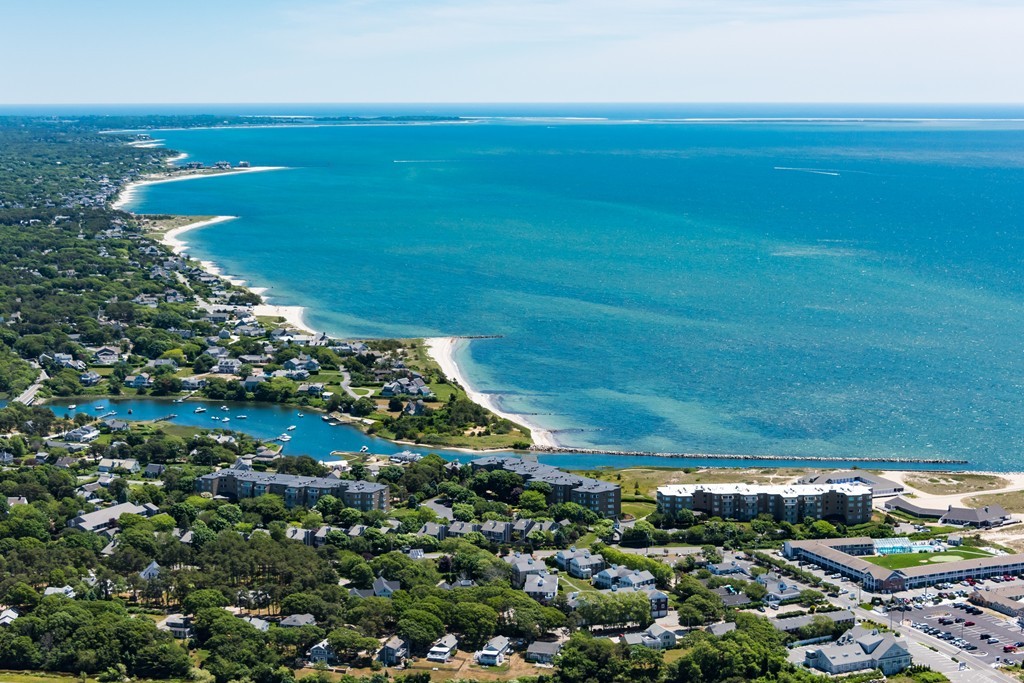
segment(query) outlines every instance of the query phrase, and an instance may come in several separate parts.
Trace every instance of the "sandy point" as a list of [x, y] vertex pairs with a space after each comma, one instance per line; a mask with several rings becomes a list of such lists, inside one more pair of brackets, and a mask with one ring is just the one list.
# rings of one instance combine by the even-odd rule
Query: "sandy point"
[[471, 401], [486, 408], [498, 416], [528, 427], [534, 444], [539, 446], [554, 447], [558, 446], [551, 432], [531, 422], [526, 416], [507, 412], [501, 409], [492, 395], [474, 389], [457, 363], [455, 356], [461, 346], [469, 341], [458, 337], [433, 337], [424, 340], [427, 352], [438, 364], [445, 375], [462, 387]]
[[158, 175], [151, 175], [125, 185], [111, 205], [114, 210], [126, 210], [125, 207], [133, 201], [141, 188], [157, 184], [199, 179], [223, 177], [247, 173], [283, 170], [289, 168], [282, 166], [254, 166], [215, 173], [175, 173], [171, 171], [169, 175], [164, 176]]
[[223, 215], [225, 216], [217, 216], [211, 219], [199, 221], [174, 228], [161, 235], [160, 242], [171, 249], [173, 253], [180, 254], [187, 249], [188, 244], [180, 238], [187, 232], [208, 226], [236, 219], [237, 216]]
[[311, 327], [307, 324], [304, 317], [305, 313], [305, 307], [301, 306], [275, 305], [269, 304], [261, 304], [254, 307], [253, 312], [256, 316], [265, 317], [279, 317], [284, 319], [286, 325], [292, 327], [309, 334], [315, 334]]

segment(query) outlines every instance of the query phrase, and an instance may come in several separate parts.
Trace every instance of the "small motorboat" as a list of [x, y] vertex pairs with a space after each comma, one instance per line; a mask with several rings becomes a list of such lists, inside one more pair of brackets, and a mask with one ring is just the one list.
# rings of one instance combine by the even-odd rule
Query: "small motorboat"
[[247, 419], [247, 415], [243, 415], [238, 415], [237, 414], [236, 419], [242, 420]]
[[296, 414], [299, 418], [303, 418], [304, 416], [304, 414], [300, 412]]
[[361, 453], [365, 453], [369, 451], [368, 447], [364, 445], [364, 446], [361, 447], [359, 451]]
[[194, 408], [194, 413], [198, 414], [206, 412], [207, 408], [201, 406]]
[[292, 437], [287, 434], [283, 434], [278, 437], [278, 441], [286, 442], [290, 441]]
[[130, 415], [133, 414], [133, 409], [128, 409], [127, 413]]
[[222, 405], [220, 408], [221, 411], [228, 411], [229, 409], [226, 405]]
[[294, 431], [296, 428], [295, 424], [287, 427], [287, 431]]
[[224, 423], [226, 423], [230, 421], [230, 419], [229, 417], [225, 417], [220, 420]]
[[72, 404], [68, 406], [68, 410], [74, 410], [78, 408], [77, 404]]
[[94, 410], [99, 411], [104, 411], [106, 407], [103, 405], [98, 404], [94, 406]]

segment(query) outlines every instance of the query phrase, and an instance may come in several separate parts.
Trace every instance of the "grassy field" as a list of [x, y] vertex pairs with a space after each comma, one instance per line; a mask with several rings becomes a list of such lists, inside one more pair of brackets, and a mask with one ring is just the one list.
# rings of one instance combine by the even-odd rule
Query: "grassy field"
[[655, 511], [657, 507], [656, 504], [639, 502], [624, 502], [621, 507], [623, 513], [629, 514], [638, 519], [645, 517]]
[[912, 553], [883, 556], [871, 556], [862, 558], [874, 564], [890, 569], [899, 569], [929, 564], [935, 564], [966, 559], [972, 559], [991, 556], [990, 553], [973, 548], [961, 548], [949, 552], [929, 553]]
[[1019, 513], [1024, 512], [1024, 491], [1011, 492], [976, 496], [965, 501], [966, 504], [973, 507], [982, 507], [986, 505], [998, 504], [1004, 507], [1007, 511]]
[[924, 492], [937, 495], [958, 494], [963, 494], [1003, 488], [1010, 483], [1007, 479], [995, 475], [936, 473], [912, 475], [905, 477], [905, 482], [912, 487]]
[[[75, 683], [81, 680], [79, 676], [67, 674], [38, 671], [22, 671], [0, 670], [0, 683]], [[149, 683], [150, 679], [132, 679], [137, 683]], [[87, 677], [87, 683], [96, 683], [97, 679], [93, 677]], [[179, 683], [176, 678], [162, 683]]]

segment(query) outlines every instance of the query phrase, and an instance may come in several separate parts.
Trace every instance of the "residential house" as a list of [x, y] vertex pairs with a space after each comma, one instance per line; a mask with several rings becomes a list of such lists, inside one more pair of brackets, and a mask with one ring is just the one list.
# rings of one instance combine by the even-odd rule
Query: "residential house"
[[121, 432], [130, 430], [130, 424], [126, 421], [114, 419], [107, 419], [102, 422], [103, 427], [112, 432]]
[[312, 663], [318, 663], [331, 664], [336, 661], [336, 654], [327, 639], [323, 639], [311, 647], [306, 654], [308, 661]]
[[70, 442], [87, 443], [96, 440], [100, 435], [100, 431], [91, 425], [85, 425], [68, 431], [65, 435], [65, 439]]
[[147, 478], [160, 478], [166, 469], [166, 466], [161, 464], [151, 463], [143, 470], [143, 476]]
[[605, 564], [603, 556], [599, 554], [591, 554], [588, 549], [575, 556], [569, 561], [567, 571], [571, 577], [590, 580], [595, 573], [599, 572], [604, 568]]
[[544, 562], [536, 559], [530, 555], [521, 555], [519, 552], [504, 558], [506, 562], [510, 565], [512, 572], [512, 582], [514, 586], [521, 587], [526, 583], [529, 578], [536, 576], [548, 574], [548, 569]]
[[157, 627], [159, 629], [169, 631], [175, 639], [183, 640], [191, 638], [193, 634], [191, 617], [179, 613], [175, 613], [167, 616]]
[[417, 535], [435, 537], [439, 542], [446, 538], [448, 529], [447, 525], [432, 522], [428, 522], [422, 526]]
[[397, 636], [393, 636], [385, 642], [378, 655], [379, 660], [386, 666], [398, 666], [403, 664], [409, 653], [408, 645], [404, 640]]
[[530, 597], [543, 604], [547, 604], [553, 601], [557, 595], [559, 580], [558, 576], [546, 574], [539, 574], [528, 578], [523, 588], [524, 592]]
[[140, 468], [137, 459], [124, 459], [104, 458], [99, 461], [98, 471], [105, 473], [123, 470], [134, 474], [139, 472]]
[[485, 645], [483, 649], [476, 653], [476, 660], [480, 665], [487, 666], [499, 666], [504, 663], [506, 656], [510, 649], [511, 644], [508, 638], [504, 636], [495, 636]]
[[613, 565], [592, 576], [594, 585], [599, 588], [639, 588], [655, 585], [655, 577], [647, 570], [636, 570], [623, 566]]
[[124, 386], [130, 388], [139, 389], [150, 388], [153, 384], [151, 376], [147, 373], [140, 373], [138, 374], [125, 376]]
[[121, 358], [120, 350], [113, 347], [105, 346], [94, 351], [92, 358], [92, 362], [97, 365], [115, 365]]
[[182, 389], [186, 391], [196, 391], [205, 387], [207, 383], [206, 379], [200, 377], [191, 376], [182, 378], [181, 383]]
[[301, 383], [296, 390], [296, 394], [311, 396], [319, 396], [323, 395], [326, 386], [322, 383]]
[[536, 663], [551, 664], [560, 652], [562, 644], [558, 642], [536, 641], [528, 646], [525, 655], [525, 660]]
[[14, 608], [8, 608], [0, 612], [0, 627], [10, 626], [20, 615]]
[[279, 623], [280, 627], [287, 628], [295, 628], [305, 626], [314, 626], [318, 624], [315, 618], [312, 614], [304, 613], [302, 614], [296, 614], [288, 616]]
[[233, 375], [238, 373], [242, 366], [242, 362], [236, 358], [221, 358], [218, 362], [216, 368], [216, 372], [222, 374], [229, 374]]
[[387, 580], [382, 577], [377, 577], [373, 583], [371, 588], [367, 589], [359, 589], [353, 588], [349, 590], [350, 595], [358, 597], [374, 597], [391, 598], [394, 592], [401, 589], [400, 581], [395, 581]]
[[481, 527], [480, 531], [491, 543], [506, 544], [511, 541], [512, 526], [511, 522], [497, 521], [486, 521]]
[[642, 646], [657, 650], [669, 649], [675, 647], [677, 642], [677, 638], [675, 633], [656, 624], [652, 624], [649, 628], [640, 633], [625, 634], [622, 639], [625, 644], [629, 646]]
[[88, 371], [84, 372], [79, 375], [79, 382], [85, 387], [90, 387], [95, 386], [102, 380], [102, 376], [96, 372], [89, 369]]
[[481, 528], [481, 525], [477, 523], [465, 522], [454, 522], [448, 526], [447, 536], [452, 537], [462, 537], [473, 532], [479, 532]]
[[945, 524], [985, 528], [1000, 525], [1010, 520], [1010, 515], [1003, 507], [997, 504], [992, 504], [977, 508], [950, 507], [940, 519], [940, 524]]
[[44, 591], [44, 596], [56, 595], [60, 595], [70, 599], [74, 598], [76, 594], [72, 587], [69, 585], [65, 585], [60, 587], [47, 587]]
[[144, 580], [150, 581], [154, 580], [160, 576], [161, 568], [156, 561], [151, 561], [151, 563], [138, 574]]
[[433, 644], [428, 652], [427, 657], [428, 661], [441, 662], [447, 662], [455, 653], [457, 649], [458, 641], [455, 636], [450, 634], [444, 636]]

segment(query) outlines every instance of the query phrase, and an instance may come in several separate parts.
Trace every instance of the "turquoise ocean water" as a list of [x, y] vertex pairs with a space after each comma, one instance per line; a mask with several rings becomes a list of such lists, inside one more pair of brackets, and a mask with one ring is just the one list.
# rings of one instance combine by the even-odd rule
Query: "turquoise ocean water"
[[[977, 469], [1021, 470], [1024, 459], [1024, 193], [1024, 124], [1017, 121], [670, 121], [673, 111], [614, 111], [606, 121], [560, 119], [553, 115], [600, 116], [603, 111], [546, 110], [527, 118], [490, 118], [456, 124], [162, 131], [155, 137], [201, 161], [229, 160], [291, 167], [282, 171], [155, 185], [141, 192], [132, 211], [239, 215], [239, 220], [188, 233], [192, 254], [268, 290], [272, 303], [307, 305], [312, 326], [342, 336], [503, 335], [467, 344], [460, 354], [473, 386], [496, 395], [503, 407], [553, 429], [562, 445], [623, 450], [875, 457], [966, 458]], [[857, 116], [902, 117], [908, 112], [879, 110]], [[965, 111], [954, 116], [985, 119], [991, 112]]]

